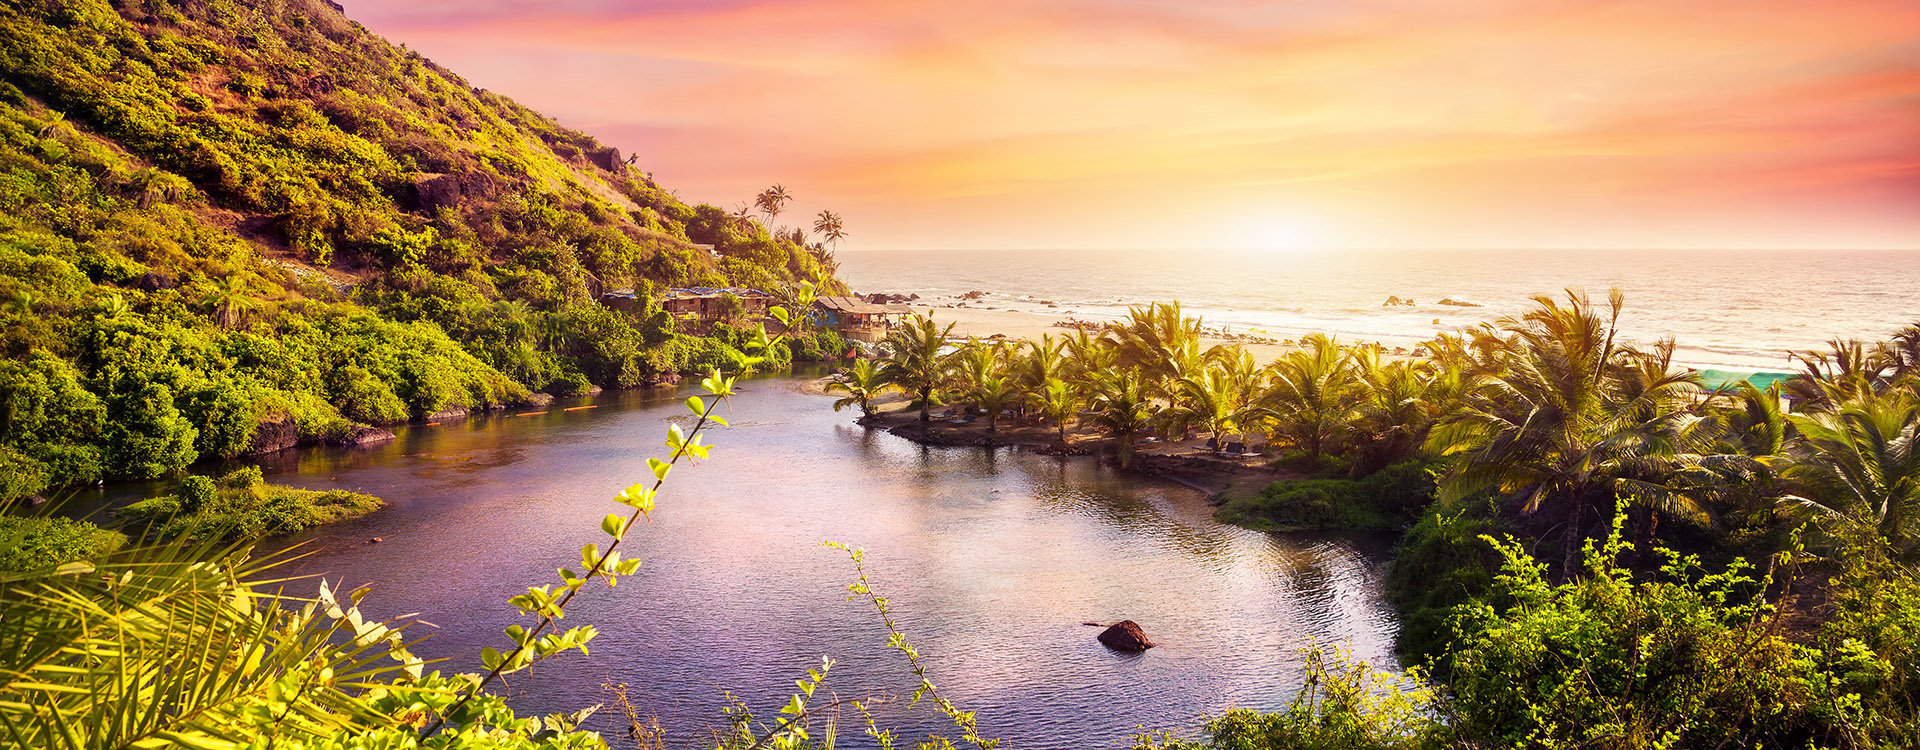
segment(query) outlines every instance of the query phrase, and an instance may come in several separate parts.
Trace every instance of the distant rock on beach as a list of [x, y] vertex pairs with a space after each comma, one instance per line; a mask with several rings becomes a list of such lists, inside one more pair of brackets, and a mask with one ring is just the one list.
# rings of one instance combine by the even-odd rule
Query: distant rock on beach
[[1450, 298], [1439, 300], [1437, 304], [1449, 306], [1462, 307], [1481, 307], [1481, 304]]

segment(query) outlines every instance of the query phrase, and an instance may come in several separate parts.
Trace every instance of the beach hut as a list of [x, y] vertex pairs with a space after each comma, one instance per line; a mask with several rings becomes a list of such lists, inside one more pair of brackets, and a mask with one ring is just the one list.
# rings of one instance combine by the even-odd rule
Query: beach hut
[[851, 341], [876, 342], [884, 338], [896, 318], [912, 313], [910, 308], [904, 305], [880, 304], [869, 302], [859, 297], [828, 296], [816, 298], [809, 315], [816, 325], [836, 331]]
[[600, 297], [601, 304], [609, 308], [623, 312], [632, 313], [639, 311], [642, 301], [634, 288], [620, 288], [606, 291]]
[[714, 322], [729, 311], [730, 304], [726, 299], [731, 297], [739, 302], [739, 314], [749, 318], [763, 317], [772, 303], [772, 296], [764, 292], [748, 288], [722, 288], [695, 287], [668, 289], [662, 300], [662, 309], [678, 318], [695, 319], [707, 322]]

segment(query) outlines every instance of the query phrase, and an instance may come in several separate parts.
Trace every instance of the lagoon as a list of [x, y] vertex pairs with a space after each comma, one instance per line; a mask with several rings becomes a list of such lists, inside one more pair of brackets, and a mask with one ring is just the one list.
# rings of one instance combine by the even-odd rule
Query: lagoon
[[[1016, 748], [1124, 747], [1136, 724], [1192, 732], [1203, 715], [1234, 707], [1282, 707], [1301, 682], [1302, 649], [1314, 643], [1345, 646], [1359, 659], [1391, 668], [1395, 620], [1379, 589], [1389, 541], [1381, 537], [1261, 533], [1217, 523], [1202, 494], [1178, 485], [1117, 473], [1088, 459], [1043, 456], [1009, 449], [928, 448], [858, 426], [795, 377], [749, 381], [724, 411], [733, 427], [712, 433], [712, 459], [675, 470], [651, 523], [635, 529], [623, 549], [646, 560], [641, 572], [611, 589], [596, 585], [578, 599], [564, 625], [595, 624], [602, 632], [589, 657], [569, 653], [510, 680], [506, 692], [522, 714], [573, 709], [610, 700], [603, 684], [624, 684], [642, 714], [658, 718], [670, 748], [707, 746], [728, 690], [770, 718], [806, 670], [827, 656], [837, 660], [826, 686], [843, 699], [905, 694], [915, 683], [871, 609], [844, 596], [854, 572], [845, 557], [819, 544], [828, 539], [867, 549], [869, 571], [949, 699], [979, 714], [983, 734]], [[618, 490], [646, 476], [645, 457], [661, 454], [666, 423], [685, 417], [682, 392], [618, 392], [541, 413], [402, 428], [394, 443], [365, 449], [316, 449], [284, 453], [267, 461], [268, 481], [315, 489], [348, 488], [387, 498], [387, 510], [291, 538], [307, 553], [284, 572], [324, 577], [338, 588], [371, 587], [363, 609], [372, 614], [420, 613], [423, 655], [450, 659], [441, 669], [477, 671], [479, 648], [504, 644], [501, 628], [522, 620], [503, 602], [529, 585], [553, 582], [556, 566], [577, 566], [579, 546], [603, 540], [597, 526]], [[1137, 620], [1160, 646], [1137, 656], [1108, 651], [1082, 621]], [[928, 713], [892, 707], [880, 717], [906, 730], [941, 730]], [[869, 746], [850, 710], [841, 737], [851, 746]], [[592, 724], [608, 732], [617, 727], [609, 707]], [[310, 580], [289, 590], [311, 594]]]

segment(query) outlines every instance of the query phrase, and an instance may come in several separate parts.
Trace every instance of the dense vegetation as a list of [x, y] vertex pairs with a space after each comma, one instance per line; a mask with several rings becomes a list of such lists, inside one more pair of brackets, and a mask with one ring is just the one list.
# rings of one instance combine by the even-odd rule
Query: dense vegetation
[[116, 511], [136, 528], [146, 528], [148, 537], [158, 539], [182, 537], [198, 541], [247, 541], [300, 531], [318, 525], [360, 516], [378, 509], [383, 504], [377, 497], [339, 490], [313, 491], [264, 484], [260, 468], [249, 466], [216, 478], [197, 475], [185, 477], [174, 494], [138, 502]]
[[1309, 698], [1283, 714], [1230, 713], [1208, 727], [1216, 747], [1806, 747], [1908, 747], [1920, 715], [1920, 588], [1913, 568], [1920, 554], [1920, 325], [1879, 343], [1833, 342], [1829, 351], [1795, 353], [1805, 371], [1767, 391], [1747, 385], [1711, 392], [1671, 360], [1672, 342], [1638, 346], [1615, 336], [1625, 303], [1618, 293], [1600, 305], [1577, 293], [1538, 299], [1530, 312], [1431, 340], [1409, 359], [1315, 335], [1265, 367], [1236, 346], [1203, 347], [1200, 322], [1182, 315], [1177, 304], [1155, 304], [1096, 331], [1016, 345], [971, 341], [943, 348], [948, 331], [923, 318], [894, 332], [880, 366], [849, 368], [832, 387], [863, 409], [882, 393], [898, 389], [919, 405], [957, 403], [995, 427], [1001, 417], [1052, 424], [1065, 444], [1070, 426], [1093, 431], [1124, 467], [1142, 437], [1204, 438], [1214, 452], [1237, 440], [1261, 447], [1279, 466], [1311, 475], [1228, 500], [1219, 517], [1261, 528], [1405, 528], [1387, 586], [1405, 616], [1400, 647], [1433, 681], [1419, 707], [1359, 698], [1374, 679], [1343, 667], [1321, 669], [1331, 701]]
[[[658, 305], [659, 289], [687, 285], [746, 286], [789, 295], [809, 284], [837, 292], [828, 244], [845, 236], [840, 217], [825, 213], [815, 223], [821, 243], [710, 205], [687, 206], [610, 148], [487, 91], [369, 33], [322, 1], [47, 0], [0, 5], [0, 349], [0, 499], [36, 494], [62, 485], [172, 475], [198, 459], [262, 452], [301, 442], [350, 440], [356, 427], [524, 403], [538, 390], [563, 395], [672, 380], [677, 372], [738, 367], [739, 341], [682, 335]], [[639, 289], [644, 303], [627, 312], [599, 306], [600, 292], [625, 286]], [[756, 199], [770, 224], [788, 199], [782, 187]], [[809, 339], [802, 354], [839, 353], [838, 341]]]

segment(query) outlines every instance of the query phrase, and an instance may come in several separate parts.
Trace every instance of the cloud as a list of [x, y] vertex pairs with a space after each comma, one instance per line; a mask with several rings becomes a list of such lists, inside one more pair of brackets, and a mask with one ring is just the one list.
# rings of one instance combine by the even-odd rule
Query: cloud
[[[1899, 200], [1914, 197], [1920, 136], [1920, 8], [1903, 1], [1618, 0], [1573, 4], [1532, 0], [1297, 2], [1125, 0], [943, 4], [881, 0], [765, 0], [647, 3], [577, 0], [530, 3], [385, 0], [349, 4], [350, 14], [467, 76], [625, 148], [686, 197], [728, 203], [776, 180], [795, 188], [804, 210], [830, 205], [861, 227], [860, 247], [942, 245], [946, 236], [999, 246], [1033, 246], [1038, 238], [1087, 244], [1181, 244], [1196, 235], [1192, 222], [1232, 223], [1233, 212], [1276, 211], [1325, 217], [1339, 241], [1361, 244], [1458, 244], [1457, 226], [1472, 225], [1474, 239], [1524, 245], [1555, 244], [1556, 233], [1637, 227], [1633, 243], [1768, 244], [1788, 215], [1796, 237], [1830, 238], [1831, 244], [1920, 244], [1920, 221]], [[1764, 213], [1768, 232], [1743, 233], [1741, 218]], [[1143, 207], [1163, 222], [1140, 222]]]

